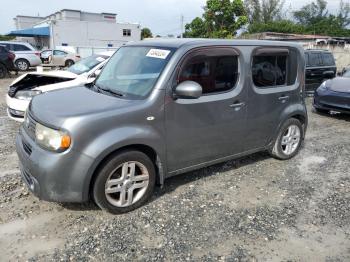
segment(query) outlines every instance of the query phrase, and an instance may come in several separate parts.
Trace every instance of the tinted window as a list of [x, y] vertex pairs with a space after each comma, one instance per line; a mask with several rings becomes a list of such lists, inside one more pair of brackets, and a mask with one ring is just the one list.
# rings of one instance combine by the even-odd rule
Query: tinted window
[[187, 60], [182, 68], [178, 78], [178, 83], [189, 80], [190, 81], [194, 81], [198, 83], [202, 86], [203, 90], [203, 94], [208, 93], [220, 92], [229, 90], [235, 87], [238, 77], [238, 58], [236, 55], [216, 56], [209, 56], [202, 54], [194, 56]]
[[0, 46], [0, 51], [1, 53], [5, 53], [6, 51], [5, 47], [4, 46]]
[[319, 53], [316, 53], [313, 52], [309, 53], [309, 66], [321, 66], [322, 64], [321, 62]]
[[288, 55], [261, 55], [253, 57], [252, 72], [253, 81], [256, 86], [261, 87], [266, 87], [277, 86], [286, 84], [287, 74], [287, 65]]
[[332, 54], [328, 53], [324, 53], [323, 56], [323, 64], [326, 66], [331, 66], [335, 65], [335, 62]]
[[14, 50], [15, 51], [30, 51], [30, 50], [27, 46], [18, 44], [13, 44]]

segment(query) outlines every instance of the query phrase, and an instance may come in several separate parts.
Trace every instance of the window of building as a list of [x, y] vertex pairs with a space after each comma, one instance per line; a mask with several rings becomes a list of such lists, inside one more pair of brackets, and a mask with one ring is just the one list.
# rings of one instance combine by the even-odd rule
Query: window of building
[[17, 44], [13, 44], [13, 47], [14, 51], [30, 51], [31, 49], [24, 45]]
[[221, 92], [230, 90], [234, 88], [237, 82], [238, 78], [238, 59], [237, 55], [232, 55], [232, 50], [230, 54], [226, 54], [210, 55], [200, 54], [190, 57], [184, 64], [179, 74], [178, 80], [178, 84], [184, 81], [194, 81], [200, 84], [203, 90], [203, 94], [207, 94]]
[[272, 54], [270, 55], [262, 55], [254, 56], [253, 58], [252, 71], [252, 75], [254, 84], [258, 87], [268, 87], [284, 85], [286, 84], [287, 76], [287, 66], [288, 54]]
[[123, 29], [123, 36], [131, 36], [131, 29]]

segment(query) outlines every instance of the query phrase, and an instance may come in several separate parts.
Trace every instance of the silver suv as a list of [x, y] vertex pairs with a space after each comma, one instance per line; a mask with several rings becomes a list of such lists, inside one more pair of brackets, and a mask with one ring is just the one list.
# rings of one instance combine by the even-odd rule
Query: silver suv
[[39, 65], [41, 64], [40, 53], [40, 52], [35, 49], [31, 44], [25, 42], [5, 41], [0, 41], [0, 45], [6, 46], [5, 47], [16, 55], [15, 60], [14, 62], [16, 67], [21, 71], [27, 71], [30, 67], [34, 67]]
[[[303, 49], [300, 45], [286, 42], [219, 40], [154, 40], [130, 43], [120, 48], [110, 59], [96, 80], [89, 84], [35, 96], [30, 105], [16, 140], [16, 147], [23, 179], [33, 193], [43, 200], [66, 202], [81, 202], [92, 198], [99, 207], [114, 213], [127, 212], [144, 204], [151, 196], [156, 183], [161, 184], [169, 177], [260, 151], [267, 151], [276, 158], [284, 160], [294, 157], [301, 147], [307, 127], [307, 113], [303, 95], [305, 62]], [[274, 77], [259, 74], [257, 69], [269, 62], [275, 70]]]

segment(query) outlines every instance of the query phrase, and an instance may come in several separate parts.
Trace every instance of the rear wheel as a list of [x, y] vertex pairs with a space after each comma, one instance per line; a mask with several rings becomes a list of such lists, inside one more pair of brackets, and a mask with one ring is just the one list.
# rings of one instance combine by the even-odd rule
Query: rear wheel
[[65, 63], [65, 67], [69, 67], [73, 65], [74, 63], [74, 61], [72, 60], [67, 60]]
[[7, 68], [2, 64], [0, 64], [0, 79], [5, 78], [8, 74]]
[[277, 137], [273, 148], [270, 153], [274, 157], [278, 159], [283, 160], [289, 159], [293, 157], [297, 154], [300, 149], [302, 142], [304, 138], [303, 129], [302, 125], [299, 120], [293, 118], [289, 119], [283, 124]]
[[112, 213], [117, 214], [128, 212], [133, 210], [141, 206], [149, 199], [153, 192], [156, 178], [156, 174], [154, 165], [148, 156], [138, 151], [125, 151], [109, 158], [99, 170], [95, 179], [93, 186], [93, 197], [95, 202], [100, 208]]
[[17, 60], [16, 60], [15, 64], [17, 68], [21, 71], [27, 71], [29, 69], [30, 65], [30, 64], [27, 60], [23, 59], [19, 59]]

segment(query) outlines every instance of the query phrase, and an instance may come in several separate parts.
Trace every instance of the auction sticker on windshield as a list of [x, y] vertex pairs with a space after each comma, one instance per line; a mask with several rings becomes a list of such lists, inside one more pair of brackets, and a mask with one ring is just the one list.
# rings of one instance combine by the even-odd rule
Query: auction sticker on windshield
[[166, 58], [171, 51], [167, 50], [157, 49], [150, 49], [146, 56], [149, 57], [157, 58], [162, 59], [166, 59]]

